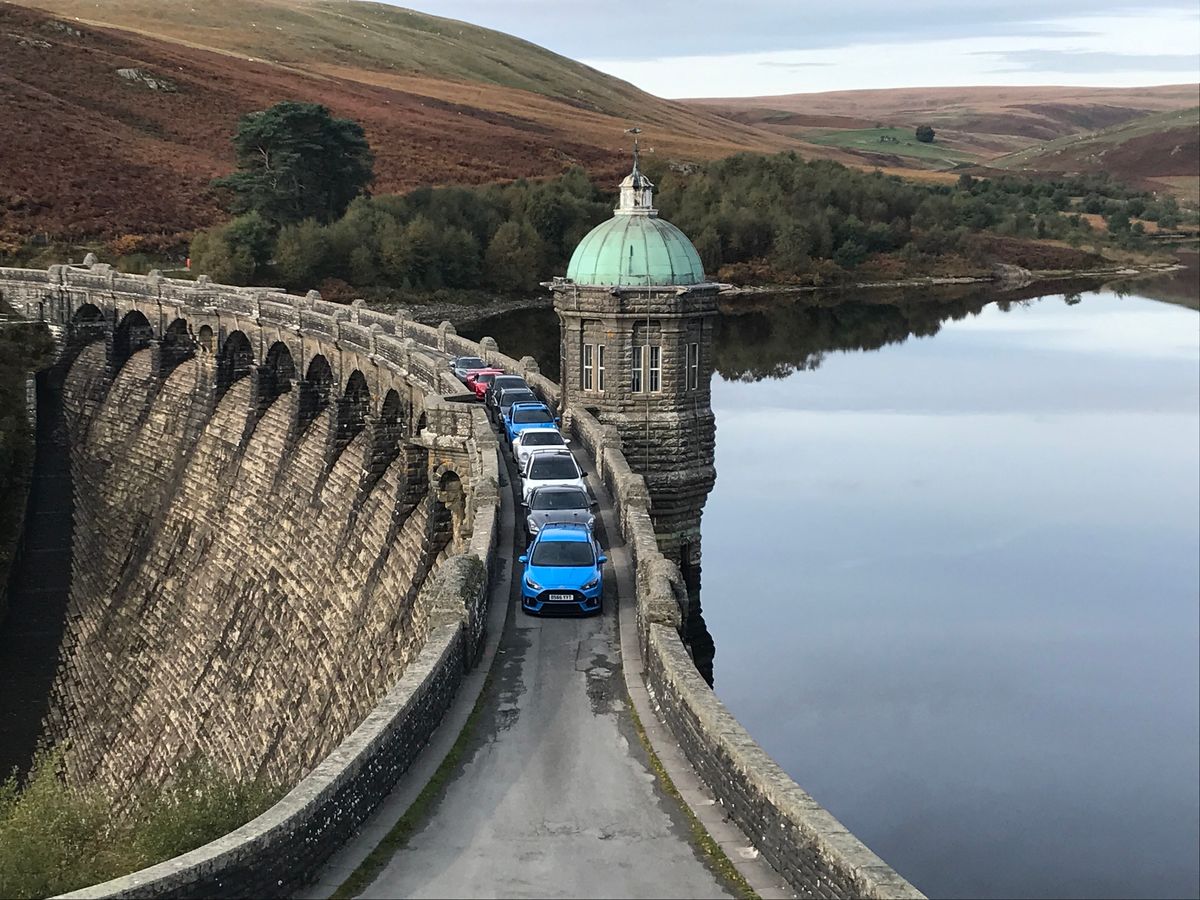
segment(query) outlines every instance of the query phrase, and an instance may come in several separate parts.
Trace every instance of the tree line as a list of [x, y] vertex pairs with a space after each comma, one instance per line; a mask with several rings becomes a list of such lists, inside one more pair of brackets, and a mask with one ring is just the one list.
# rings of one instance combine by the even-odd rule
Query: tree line
[[[234, 138], [239, 170], [216, 183], [229, 193], [232, 221], [196, 234], [191, 247], [193, 267], [223, 282], [278, 283], [298, 290], [324, 283], [358, 293], [481, 289], [506, 295], [534, 290], [538, 282], [563, 273], [572, 250], [589, 229], [610, 216], [616, 192], [596, 187], [581, 168], [551, 179], [475, 187], [423, 187], [403, 195], [371, 196], [372, 158], [361, 127], [314, 104], [287, 102], [245, 118]], [[791, 151], [770, 156], [742, 154], [696, 167], [650, 162], [646, 173], [659, 184], [656, 198], [663, 215], [690, 235], [710, 275], [735, 280], [837, 280], [873, 258], [889, 257], [913, 268], [948, 253], [979, 257], [981, 242], [967, 239], [980, 231], [1019, 238], [1060, 239], [1075, 246], [1110, 241], [1134, 248], [1143, 240], [1140, 218], [1173, 227], [1183, 215], [1174, 200], [1134, 191], [1102, 175], [1037, 180], [1012, 176], [982, 179], [964, 175], [952, 184], [919, 183], [822, 160], [808, 161]], [[1109, 233], [1102, 237], [1081, 213], [1105, 215]]]

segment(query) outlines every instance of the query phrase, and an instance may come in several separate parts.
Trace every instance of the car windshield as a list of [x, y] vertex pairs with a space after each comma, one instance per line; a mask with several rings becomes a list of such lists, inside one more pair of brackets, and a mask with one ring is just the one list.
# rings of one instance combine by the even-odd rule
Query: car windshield
[[523, 378], [519, 376], [497, 376], [493, 385], [499, 390], [503, 390], [507, 388], [522, 388], [527, 386]]
[[475, 357], [463, 357], [458, 359], [458, 367], [463, 369], [484, 368], [486, 365], [482, 359]]
[[543, 489], [535, 492], [531, 500], [531, 508], [537, 510], [552, 510], [587, 509], [589, 505], [587, 495], [582, 491], [577, 489], [565, 490], [553, 490]]
[[519, 424], [552, 423], [553, 419], [549, 412], [544, 409], [530, 408], [532, 409], [519, 409], [514, 412], [513, 417], [513, 422]]
[[536, 479], [571, 479], [580, 477], [572, 456], [565, 455], [541, 456], [535, 458], [531, 466], [530, 477]]
[[531, 559], [532, 564], [538, 566], [582, 567], [594, 565], [595, 561], [590, 543], [586, 541], [562, 541], [544, 540], [538, 542], [534, 549]]
[[526, 401], [536, 401], [536, 397], [531, 391], [525, 390], [516, 390], [514, 391], [505, 391], [501, 398], [501, 406], [509, 407], [516, 403]]
[[563, 446], [565, 442], [562, 437], [557, 431], [547, 430], [536, 430], [528, 433], [522, 437], [521, 441], [523, 446], [527, 447], [540, 446]]
[[476, 376], [476, 382], [485, 384], [486, 385], [490, 385], [496, 377], [494, 373], [484, 373]]

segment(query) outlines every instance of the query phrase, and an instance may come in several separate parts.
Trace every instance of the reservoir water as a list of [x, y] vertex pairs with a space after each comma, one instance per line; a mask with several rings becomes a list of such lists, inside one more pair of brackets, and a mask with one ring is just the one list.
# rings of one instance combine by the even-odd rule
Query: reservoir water
[[[1196, 897], [1200, 873], [1200, 313], [1140, 295], [1136, 284], [1124, 297], [1108, 290], [991, 303], [985, 294], [935, 301], [926, 297], [764, 304], [759, 311], [721, 317], [712, 397], [717, 423], [716, 484], [703, 515], [703, 607], [715, 645], [715, 690], [749, 731], [793, 777], [889, 863], [932, 897]], [[508, 353], [543, 352], [556, 325], [552, 312], [524, 313], [519, 331], [496, 321], [480, 324]]]

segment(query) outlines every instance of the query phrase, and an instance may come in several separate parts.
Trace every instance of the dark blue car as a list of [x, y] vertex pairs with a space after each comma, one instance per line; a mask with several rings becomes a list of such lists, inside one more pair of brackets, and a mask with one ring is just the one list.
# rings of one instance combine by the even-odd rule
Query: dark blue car
[[529, 614], [587, 615], [600, 613], [602, 609], [602, 565], [606, 559], [588, 527], [582, 524], [551, 524], [542, 528], [525, 554], [519, 558], [524, 565], [522, 580], [522, 607]]

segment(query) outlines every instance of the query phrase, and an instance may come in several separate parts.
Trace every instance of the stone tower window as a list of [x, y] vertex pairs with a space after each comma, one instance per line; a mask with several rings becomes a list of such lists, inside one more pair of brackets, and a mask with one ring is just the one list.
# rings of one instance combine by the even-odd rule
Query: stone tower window
[[593, 390], [593, 359], [594, 345], [590, 344], [584, 344], [582, 358], [582, 385], [584, 390]]
[[692, 390], [697, 390], [699, 383], [699, 364], [700, 348], [699, 343], [689, 343], [687, 349], [687, 389]]
[[648, 388], [650, 392], [657, 392], [661, 391], [661, 347], [653, 345], [648, 347], [649, 353], [649, 359]]
[[605, 345], [597, 345], [597, 388], [599, 392], [604, 392], [605, 388]]
[[631, 373], [631, 393], [641, 393], [643, 390], [643, 346], [636, 344], [632, 348]]

